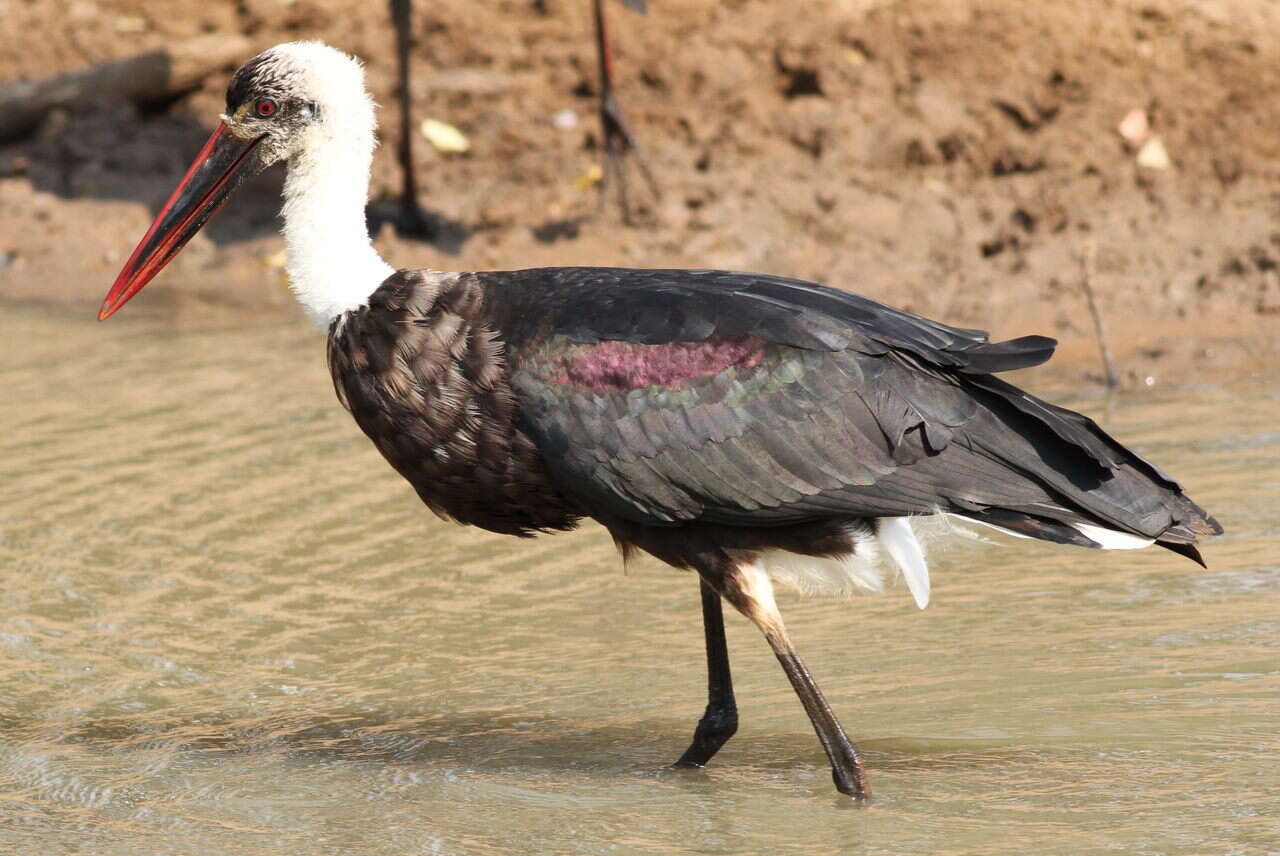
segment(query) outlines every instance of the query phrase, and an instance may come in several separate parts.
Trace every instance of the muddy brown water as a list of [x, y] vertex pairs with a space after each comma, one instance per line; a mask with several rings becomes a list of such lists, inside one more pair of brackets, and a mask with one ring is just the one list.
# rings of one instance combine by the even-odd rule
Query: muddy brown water
[[796, 642], [866, 756], [877, 800], [860, 810], [835, 797], [819, 744], [757, 631], [734, 616], [729, 627], [743, 726], [706, 772], [663, 769], [683, 750], [705, 699], [697, 588], [690, 576], [642, 562], [624, 574], [605, 533], [591, 525], [576, 533], [522, 542], [437, 522], [384, 464], [332, 397], [319, 334], [298, 323], [253, 329], [181, 330], [126, 315], [105, 325], [11, 306], [0, 310], [0, 425], [0, 852], [53, 854], [960, 853], [1264, 853], [1280, 848], [1280, 387], [1259, 383], [1144, 391], [1104, 402], [1082, 390], [1053, 397], [1090, 412], [1178, 476], [1230, 531], [1205, 549], [1209, 571], [1157, 550], [1104, 554], [1032, 543], [956, 543], [933, 551], [934, 604], [920, 613], [904, 590], [852, 601], [783, 601]]

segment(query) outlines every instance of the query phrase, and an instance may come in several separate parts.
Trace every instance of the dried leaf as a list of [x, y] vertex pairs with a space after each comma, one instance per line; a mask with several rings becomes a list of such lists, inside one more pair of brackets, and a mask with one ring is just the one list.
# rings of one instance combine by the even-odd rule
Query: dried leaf
[[453, 125], [431, 118], [427, 118], [420, 123], [420, 131], [425, 139], [438, 151], [450, 153], [460, 153], [469, 151], [471, 144], [465, 134]]
[[591, 166], [574, 181], [573, 186], [576, 191], [581, 192], [586, 192], [600, 183], [603, 179], [603, 170], [600, 165], [596, 164]]
[[1145, 168], [1162, 170], [1170, 168], [1172, 164], [1167, 150], [1159, 137], [1151, 137], [1139, 150], [1136, 158], [1138, 165]]
[[134, 34], [146, 32], [149, 28], [148, 22], [143, 18], [139, 16], [129, 15], [123, 15], [115, 18], [113, 25], [116, 32], [123, 34]]

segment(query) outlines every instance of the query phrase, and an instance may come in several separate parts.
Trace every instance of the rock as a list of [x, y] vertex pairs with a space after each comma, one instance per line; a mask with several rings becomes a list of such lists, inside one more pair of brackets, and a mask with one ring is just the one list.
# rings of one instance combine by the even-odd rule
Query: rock
[[1151, 137], [1151, 128], [1146, 111], [1141, 108], [1134, 108], [1128, 112], [1118, 125], [1117, 130], [1121, 137], [1133, 148], [1138, 148]]

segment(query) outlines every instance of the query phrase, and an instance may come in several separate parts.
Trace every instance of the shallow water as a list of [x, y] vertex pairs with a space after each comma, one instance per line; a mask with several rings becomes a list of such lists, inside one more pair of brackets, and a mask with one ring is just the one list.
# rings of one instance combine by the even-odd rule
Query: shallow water
[[126, 315], [105, 325], [0, 307], [0, 420], [0, 852], [49, 854], [964, 853], [1259, 853], [1280, 851], [1280, 395], [1275, 383], [1143, 392], [1112, 401], [1053, 396], [1089, 412], [1175, 474], [1229, 531], [1205, 549], [1208, 571], [1163, 550], [1099, 553], [1036, 543], [960, 543], [933, 554], [934, 604], [919, 613], [905, 590], [851, 601], [782, 601], [795, 641], [867, 759], [876, 801], [862, 810], [834, 796], [821, 747], [762, 638], [734, 615], [729, 630], [743, 727], [705, 772], [664, 770], [684, 748], [705, 700], [697, 588], [691, 577], [648, 562], [624, 571], [599, 528], [525, 542], [437, 522], [374, 451], [332, 397], [320, 335], [300, 325], [182, 332]]

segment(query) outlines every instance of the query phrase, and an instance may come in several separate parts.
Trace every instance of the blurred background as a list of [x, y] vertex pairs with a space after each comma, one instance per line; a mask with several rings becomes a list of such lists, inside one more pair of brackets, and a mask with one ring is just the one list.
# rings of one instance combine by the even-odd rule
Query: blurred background
[[[402, 266], [465, 269], [571, 264], [719, 267], [767, 271], [823, 281], [959, 325], [990, 327], [1002, 336], [1038, 331], [1064, 340], [1058, 371], [1097, 372], [1094, 333], [1081, 288], [1083, 257], [1094, 246], [1093, 280], [1125, 383], [1196, 375], [1235, 376], [1275, 365], [1280, 292], [1280, 134], [1276, 133], [1280, 95], [1280, 8], [1275, 3], [1198, 0], [1021, 2], [828, 0], [791, 4], [746, 0], [665, 0], [643, 17], [610, 2], [618, 94], [663, 192], [656, 202], [633, 174], [632, 194], [643, 208], [627, 227], [612, 204], [581, 224], [565, 222], [595, 211], [601, 154], [590, 4], [576, 0], [438, 0], [416, 3], [412, 16], [415, 128], [430, 118], [465, 134], [466, 152], [441, 151], [419, 136], [415, 167], [425, 206], [454, 227], [440, 246], [398, 243], [388, 229], [381, 239], [383, 253]], [[277, 41], [316, 37], [364, 57], [385, 128], [373, 183], [375, 197], [397, 192], [393, 38], [386, 4], [314, 0], [190, 2], [3, 0], [0, 6], [0, 81], [43, 78], [153, 51], [226, 57], [157, 101], [101, 96], [52, 111], [24, 133], [0, 141], [0, 296], [88, 309], [95, 304], [217, 118], [229, 69]], [[288, 306], [276, 233], [278, 175], [239, 195], [133, 311], [201, 316]]]
[[[1272, 0], [652, 0], [645, 16], [608, 1], [618, 97], [662, 193], [655, 199], [632, 168], [632, 218], [598, 192], [603, 163], [591, 8], [586, 0], [417, 0], [411, 17], [416, 178], [426, 207], [444, 228], [436, 242], [409, 240], [383, 225], [375, 241], [394, 265], [464, 270], [574, 264], [740, 268], [810, 278], [1002, 338], [1040, 332], [1062, 340], [1057, 359], [1014, 380], [1089, 415], [1175, 476], [1227, 529], [1204, 547], [1207, 571], [1165, 551], [1094, 552], [1032, 542], [930, 541], [934, 602], [921, 613], [903, 589], [851, 601], [780, 599], [798, 647], [867, 758], [876, 803], [860, 812], [833, 796], [825, 758], [768, 648], [746, 621], [728, 620], [743, 727], [704, 773], [663, 769], [683, 750], [706, 698], [697, 587], [688, 576], [642, 561], [624, 571], [606, 533], [594, 526], [529, 543], [436, 521], [334, 402], [320, 335], [287, 293], [277, 218], [280, 171], [247, 185], [156, 281], [109, 324], [92, 320], [114, 277], [217, 120], [230, 70], [272, 43], [316, 37], [364, 58], [384, 128], [372, 185], [376, 200], [398, 194], [394, 38], [382, 0], [0, 0], [0, 852], [52, 854], [787, 854], [1280, 853], [1280, 383], [1280, 5]], [[1106, 396], [1091, 294], [1115, 360], [1120, 392]]]

